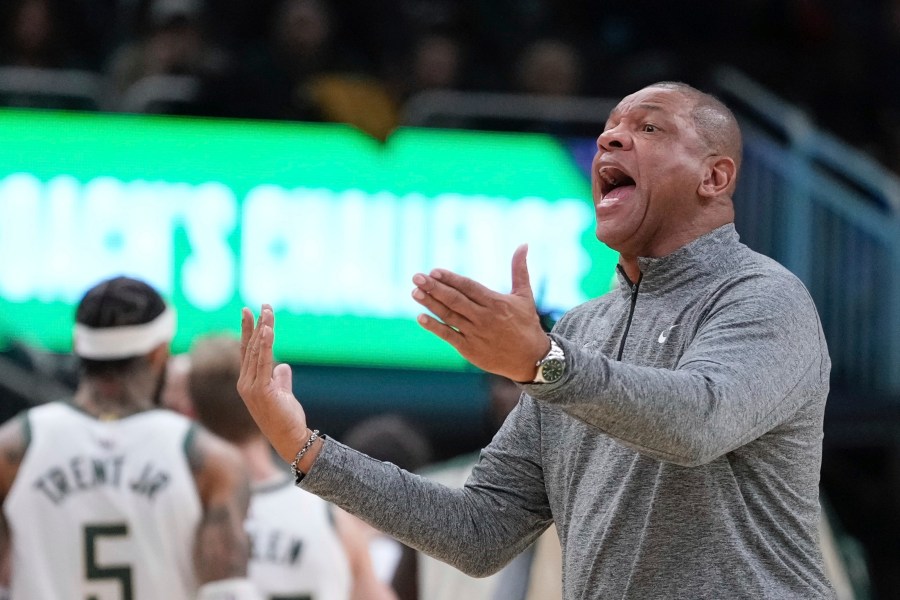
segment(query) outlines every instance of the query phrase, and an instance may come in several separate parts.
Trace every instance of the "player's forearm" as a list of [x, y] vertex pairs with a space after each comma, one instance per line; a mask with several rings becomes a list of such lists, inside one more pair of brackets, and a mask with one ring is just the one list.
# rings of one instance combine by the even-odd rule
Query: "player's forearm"
[[202, 583], [246, 576], [249, 553], [249, 540], [244, 527], [249, 502], [250, 490], [249, 476], [240, 453], [237, 448], [199, 427], [194, 435], [190, 436], [187, 451], [188, 460], [193, 472], [203, 508], [203, 515], [196, 533], [194, 552], [195, 567], [198, 580]]
[[195, 556], [197, 575], [201, 583], [246, 576], [249, 551], [249, 544], [242, 526], [242, 520], [237, 510], [224, 502], [208, 508], [198, 529]]

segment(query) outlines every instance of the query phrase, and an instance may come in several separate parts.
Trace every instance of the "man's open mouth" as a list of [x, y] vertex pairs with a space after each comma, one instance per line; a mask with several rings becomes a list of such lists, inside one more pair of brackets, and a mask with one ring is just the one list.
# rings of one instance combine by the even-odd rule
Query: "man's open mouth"
[[635, 180], [619, 168], [610, 166], [605, 166], [600, 168], [598, 172], [600, 184], [601, 197], [605, 197], [617, 189], [630, 186], [635, 186]]

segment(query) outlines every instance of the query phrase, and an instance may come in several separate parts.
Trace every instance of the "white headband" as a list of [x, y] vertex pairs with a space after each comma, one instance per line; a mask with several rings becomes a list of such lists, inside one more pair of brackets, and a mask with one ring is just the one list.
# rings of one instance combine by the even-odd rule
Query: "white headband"
[[137, 325], [102, 328], [93, 328], [76, 322], [74, 330], [74, 353], [81, 358], [96, 360], [117, 360], [146, 354], [161, 344], [171, 342], [175, 332], [175, 312], [168, 307], [157, 317], [148, 323]]

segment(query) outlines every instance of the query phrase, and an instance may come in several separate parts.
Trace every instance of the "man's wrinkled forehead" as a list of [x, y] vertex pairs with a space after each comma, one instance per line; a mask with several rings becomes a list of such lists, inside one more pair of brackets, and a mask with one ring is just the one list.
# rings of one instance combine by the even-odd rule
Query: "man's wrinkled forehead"
[[649, 112], [657, 112], [667, 115], [675, 116], [681, 113], [688, 113], [691, 103], [685, 94], [678, 90], [667, 88], [651, 86], [638, 91], [622, 99], [614, 109], [608, 115], [607, 122], [629, 113], [638, 111]]

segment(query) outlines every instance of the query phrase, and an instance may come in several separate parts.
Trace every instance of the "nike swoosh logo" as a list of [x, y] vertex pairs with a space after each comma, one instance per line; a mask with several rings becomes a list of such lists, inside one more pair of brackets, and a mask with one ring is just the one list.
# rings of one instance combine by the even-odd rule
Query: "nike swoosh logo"
[[678, 323], [665, 329], [659, 336], [658, 340], [657, 340], [659, 344], [663, 344], [667, 339], [672, 329], [678, 326]]

